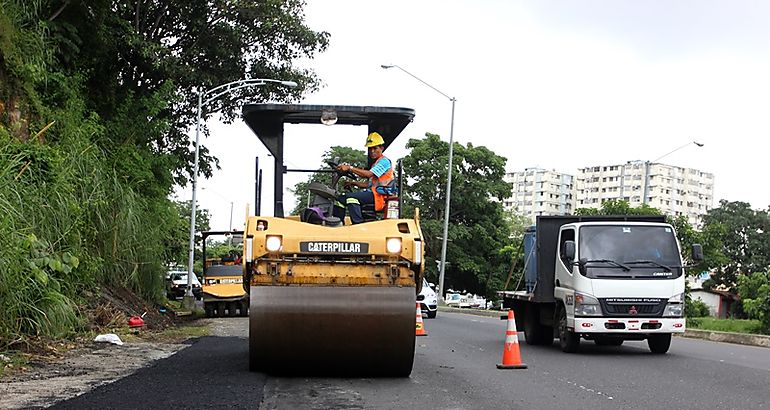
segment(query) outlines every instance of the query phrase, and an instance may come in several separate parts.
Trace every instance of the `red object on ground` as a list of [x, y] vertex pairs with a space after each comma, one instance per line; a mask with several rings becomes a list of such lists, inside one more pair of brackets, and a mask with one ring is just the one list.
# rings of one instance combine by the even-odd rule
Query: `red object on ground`
[[144, 326], [144, 320], [139, 316], [133, 316], [129, 318], [128, 323], [129, 327], [134, 328], [136, 328]]

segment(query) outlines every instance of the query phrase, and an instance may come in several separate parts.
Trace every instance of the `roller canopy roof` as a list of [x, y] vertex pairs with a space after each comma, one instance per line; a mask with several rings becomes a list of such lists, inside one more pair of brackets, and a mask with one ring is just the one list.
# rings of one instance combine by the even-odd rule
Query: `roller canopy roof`
[[[284, 129], [283, 124], [316, 124], [322, 127], [321, 116], [324, 111], [335, 111], [337, 118], [335, 125], [367, 125], [367, 134], [377, 131], [384, 139], [385, 150], [414, 118], [415, 110], [408, 108], [394, 107], [318, 105], [266, 104], [246, 104], [242, 111], [244, 120], [268, 150], [274, 158], [274, 216], [283, 218], [283, 174], [288, 171], [283, 164], [284, 160]], [[363, 142], [364, 138], [357, 142]]]
[[320, 120], [322, 112], [334, 110], [338, 116], [336, 124], [347, 125], [364, 125], [368, 127], [367, 135], [372, 132], [378, 132], [384, 139], [386, 149], [412, 120], [415, 114], [414, 110], [409, 108], [364, 106], [320, 105], [262, 104], [248, 104], [243, 107], [243, 116], [247, 124], [274, 156], [282, 151], [278, 144], [282, 144], [283, 128], [283, 123], [298, 124], [317, 124], [322, 125]]

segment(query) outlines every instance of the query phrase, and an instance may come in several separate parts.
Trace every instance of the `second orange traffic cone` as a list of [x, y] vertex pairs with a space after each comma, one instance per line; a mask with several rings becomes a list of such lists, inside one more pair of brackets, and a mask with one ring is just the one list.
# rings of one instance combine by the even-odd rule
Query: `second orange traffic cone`
[[419, 302], [417, 302], [416, 305], [416, 336], [427, 336], [422, 317], [422, 313]]
[[513, 310], [509, 309], [508, 314], [506, 335], [504, 349], [502, 359], [502, 363], [497, 365], [497, 369], [526, 369], [527, 365], [521, 362], [521, 358], [515, 321]]

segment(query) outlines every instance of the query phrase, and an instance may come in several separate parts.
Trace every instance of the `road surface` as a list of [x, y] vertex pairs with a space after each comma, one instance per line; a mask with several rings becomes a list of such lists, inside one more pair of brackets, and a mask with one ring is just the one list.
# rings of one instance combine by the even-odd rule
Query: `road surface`
[[[583, 340], [580, 354], [565, 354], [556, 345], [548, 347], [520, 344], [522, 359], [529, 367], [524, 370], [498, 370], [495, 366], [501, 359], [506, 322], [499, 319], [458, 313], [439, 312], [438, 318], [425, 320], [428, 336], [418, 338], [412, 377], [402, 379], [336, 378], [280, 378], [248, 372], [247, 318], [216, 318], [214, 336], [200, 338], [178, 353], [132, 375], [83, 395], [57, 404], [56, 409], [113, 408], [172, 408], [325, 409], [396, 409], [411, 408], [450, 409], [576, 409], [647, 409], [666, 408], [689, 409], [757, 409], [770, 407], [770, 349], [675, 337], [668, 355], [652, 355], [644, 342], [627, 342], [621, 347], [600, 347]], [[366, 357], [351, 358], [366, 367]]]

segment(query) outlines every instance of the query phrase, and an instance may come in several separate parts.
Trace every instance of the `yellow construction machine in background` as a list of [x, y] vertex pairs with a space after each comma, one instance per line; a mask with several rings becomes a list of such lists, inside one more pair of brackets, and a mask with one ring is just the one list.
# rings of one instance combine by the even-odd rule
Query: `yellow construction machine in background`
[[231, 254], [218, 258], [207, 258], [207, 238], [211, 236], [223, 236], [228, 237], [231, 243], [240, 244], [242, 240], [243, 231], [207, 231], [202, 233], [203, 250], [202, 251], [204, 260], [202, 289], [204, 310], [207, 317], [242, 316], [248, 316], [248, 295], [244, 289], [243, 282], [243, 265], [241, 255]]

